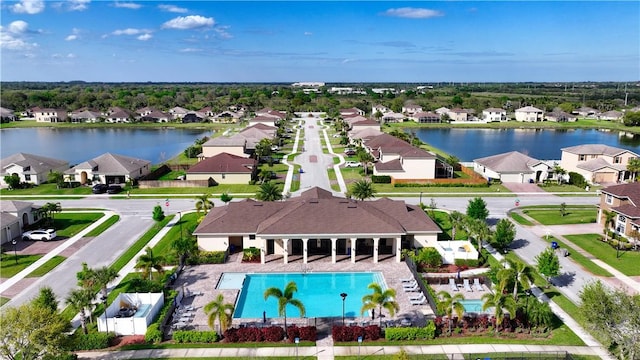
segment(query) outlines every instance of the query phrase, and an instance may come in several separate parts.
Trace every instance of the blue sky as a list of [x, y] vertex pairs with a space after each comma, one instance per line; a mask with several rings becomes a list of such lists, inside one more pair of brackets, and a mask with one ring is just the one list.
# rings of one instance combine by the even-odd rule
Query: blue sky
[[285, 82], [308, 81], [339, 82], [420, 82], [597, 81], [640, 81], [640, 1], [615, 2], [541, 1], [532, 2], [390, 1], [283, 1], [111, 1], [81, 0], [61, 1], [23, 0], [0, 2], [1, 77], [3, 81], [70, 81], [74, 80], [120, 82], [145, 81], [190, 82]]

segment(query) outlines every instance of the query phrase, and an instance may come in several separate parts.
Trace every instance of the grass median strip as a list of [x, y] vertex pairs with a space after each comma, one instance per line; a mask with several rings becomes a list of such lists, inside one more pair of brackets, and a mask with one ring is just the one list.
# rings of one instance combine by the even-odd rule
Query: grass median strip
[[161, 229], [165, 227], [168, 222], [172, 219], [174, 215], [166, 216], [162, 221], [154, 223], [152, 227], [130, 247], [115, 261], [110, 266], [117, 271], [118, 271], [124, 267], [137, 253], [143, 249], [146, 245]]
[[28, 278], [39, 277], [43, 276], [60, 264], [66, 259], [66, 257], [57, 255], [47, 261], [42, 265], [27, 275]]
[[564, 235], [566, 239], [577, 245], [597, 258], [602, 261], [628, 276], [640, 276], [640, 268], [637, 263], [640, 263], [640, 252], [634, 251], [618, 251], [608, 244], [600, 240], [603, 236], [599, 234], [582, 234], [578, 235]]
[[518, 213], [512, 212], [508, 214], [511, 218], [519, 224], [525, 226], [533, 226], [534, 224], [530, 221]]
[[594, 206], [590, 209], [583, 209], [570, 207], [566, 207], [566, 214], [562, 216], [559, 208], [556, 210], [526, 209], [521, 211], [540, 223], [544, 225], [582, 224], [595, 223], [597, 215], [597, 210]]
[[118, 215], [114, 215], [85, 235], [85, 237], [95, 237], [99, 235], [120, 220], [120, 218]]
[[568, 249], [571, 259], [593, 274], [599, 276], [609, 277], [613, 277], [613, 275], [604, 269], [594, 263], [589, 259], [579, 252], [574, 250], [570, 247], [560, 240], [552, 236], [546, 236], [542, 238], [550, 243], [556, 241], [561, 248]]
[[43, 256], [41, 255], [15, 255], [10, 252], [0, 255], [0, 276], [3, 278], [10, 278], [26, 268], [38, 260]]

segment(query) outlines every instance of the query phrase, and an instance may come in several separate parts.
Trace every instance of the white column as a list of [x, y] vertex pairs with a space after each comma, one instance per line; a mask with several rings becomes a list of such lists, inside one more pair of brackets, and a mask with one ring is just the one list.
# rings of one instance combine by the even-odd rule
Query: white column
[[394, 239], [395, 243], [396, 253], [396, 262], [399, 263], [401, 262], [401, 239], [402, 238], [398, 237]]
[[378, 263], [379, 254], [379, 242], [380, 238], [373, 238], [373, 261], [374, 263]]
[[266, 239], [260, 239], [262, 240], [262, 244], [260, 249], [261, 263], [261, 264], [265, 264], [266, 260]]
[[350, 239], [351, 253], [351, 261], [352, 263], [356, 263], [356, 244], [357, 238], [352, 238]]
[[306, 239], [302, 239], [303, 243], [303, 263], [306, 264], [307, 264], [308, 260], [308, 238], [304, 238]]
[[336, 262], [337, 244], [337, 238], [331, 238], [331, 250], [332, 260], [332, 264], [335, 264]]
[[283, 241], [283, 252], [284, 264], [288, 264], [288, 260], [289, 244], [289, 239], [282, 239]]

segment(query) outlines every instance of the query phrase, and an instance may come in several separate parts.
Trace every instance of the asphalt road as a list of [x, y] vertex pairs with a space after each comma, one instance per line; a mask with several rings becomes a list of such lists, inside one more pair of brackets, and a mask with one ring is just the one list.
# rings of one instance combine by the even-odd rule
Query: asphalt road
[[323, 153], [322, 146], [324, 139], [321, 126], [316, 123], [320, 120], [316, 118], [304, 118], [304, 132], [305, 136], [304, 143], [304, 151], [296, 158], [295, 162], [301, 165], [304, 173], [300, 174], [300, 190], [303, 191], [312, 187], [319, 187], [331, 191], [330, 183], [327, 173], [327, 168], [333, 165], [332, 156]]

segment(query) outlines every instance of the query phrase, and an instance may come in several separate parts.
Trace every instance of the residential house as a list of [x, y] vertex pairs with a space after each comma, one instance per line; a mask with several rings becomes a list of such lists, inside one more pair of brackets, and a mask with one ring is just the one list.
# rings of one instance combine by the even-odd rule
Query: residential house
[[517, 151], [513, 151], [481, 158], [474, 159], [474, 171], [481, 175], [488, 180], [497, 179], [507, 183], [521, 183], [540, 182], [548, 178], [551, 171], [551, 166], [544, 162], [533, 158]]
[[169, 113], [170, 113], [174, 120], [182, 120], [184, 116], [188, 113], [189, 113], [189, 110], [178, 106], [177, 106], [170, 109], [169, 108]]
[[118, 107], [111, 107], [105, 114], [105, 121], [109, 123], [126, 123], [130, 122], [133, 118], [131, 112], [125, 109]]
[[37, 122], [63, 122], [67, 120], [68, 116], [67, 111], [63, 109], [43, 108], [45, 109], [39, 109], [33, 113], [35, 117]]
[[346, 116], [347, 115], [343, 116], [343, 120], [346, 125], [348, 125], [349, 129], [353, 126], [353, 124], [358, 122], [365, 121], [369, 120], [369, 119], [363, 116], [357, 115], [352, 115]]
[[595, 118], [599, 115], [599, 111], [593, 108], [589, 107], [581, 107], [571, 112], [573, 113], [572, 114], [578, 115], [579, 117], [590, 118]]
[[202, 154], [198, 157], [202, 160], [208, 158], [213, 157], [222, 153], [232, 154], [233, 155], [246, 157], [245, 149], [247, 141], [246, 137], [239, 134], [235, 134], [231, 136], [221, 136], [209, 139], [202, 146]]
[[147, 160], [121, 155], [106, 153], [97, 157], [79, 164], [64, 172], [68, 181], [78, 181], [82, 184], [94, 183], [115, 184], [121, 185], [137, 179], [150, 173], [150, 168], [151, 162]]
[[344, 117], [345, 116], [353, 116], [357, 115], [365, 117], [365, 111], [362, 110], [358, 108], [352, 107], [353, 108], [344, 109], [340, 109], [340, 115]]
[[211, 157], [205, 159], [199, 162], [188, 169], [186, 173], [186, 180], [208, 180], [210, 185], [223, 184], [247, 184], [256, 177], [257, 171], [257, 160], [244, 156], [240, 156], [223, 152]]
[[251, 126], [255, 125], [260, 124], [273, 127], [276, 127], [278, 122], [280, 119], [276, 117], [272, 116], [256, 116], [254, 117], [249, 119], [248, 121], [248, 125]]
[[577, 117], [573, 115], [560, 110], [555, 110], [546, 114], [545, 115], [545, 120], [555, 122], [575, 122], [577, 119]]
[[31, 183], [37, 185], [47, 182], [49, 173], [54, 172], [63, 172], [70, 168], [67, 161], [36, 155], [25, 153], [16, 153], [0, 160], [0, 167], [2, 172], [0, 175], [0, 183], [3, 187], [7, 186], [3, 178], [8, 175], [15, 175], [19, 177], [21, 182]]
[[276, 136], [278, 127], [270, 126], [263, 124], [254, 124], [256, 125], [249, 126], [238, 133], [242, 136], [247, 139], [245, 146], [245, 152], [252, 155], [255, 150], [255, 145], [259, 143], [263, 139], [269, 139], [273, 140]]
[[356, 143], [358, 142], [353, 140], [364, 140], [383, 134], [383, 132], [379, 130], [379, 127], [377, 128], [368, 127], [363, 129], [354, 128], [353, 130], [349, 131], [348, 136], [352, 143]]
[[381, 134], [381, 135], [367, 139], [363, 143], [363, 147], [378, 161], [375, 163], [373, 173], [378, 176], [387, 175], [391, 177], [393, 182], [399, 181], [408, 182], [422, 182], [428, 179], [434, 179], [436, 176], [436, 156], [424, 150], [417, 148], [402, 140], [388, 134]]
[[403, 122], [406, 117], [404, 114], [392, 112], [386, 112], [388, 113], [384, 113], [381, 119], [381, 123], [398, 123]]
[[601, 144], [585, 144], [561, 149], [562, 151], [560, 166], [568, 172], [575, 172], [581, 174], [588, 183], [612, 183], [628, 180], [631, 174], [626, 168], [630, 159], [637, 158], [638, 154], [628, 150]]
[[0, 122], [4, 123], [5, 122], [15, 121], [19, 119], [18, 118], [15, 114], [13, 110], [1, 107], [0, 108]]
[[26, 228], [30, 225], [36, 223], [42, 219], [41, 215], [39, 211], [40, 207], [30, 202], [7, 200], [0, 200], [0, 246], [15, 239], [19, 239]]
[[212, 107], [210, 105], [199, 110], [200, 113], [204, 114], [207, 118], [211, 118], [215, 116], [216, 114], [216, 113]]
[[136, 110], [135, 113], [140, 117], [144, 117], [149, 114], [156, 112], [157, 112], [161, 111], [153, 107], [148, 107], [148, 106]]
[[232, 111], [231, 110], [227, 110], [220, 113], [216, 114], [213, 115], [212, 120], [213, 122], [222, 123], [238, 123], [242, 117], [243, 116], [241, 113]]
[[372, 109], [371, 116], [376, 117], [376, 114], [379, 113], [383, 114], [390, 113], [393, 111], [385, 106], [378, 104], [377, 104], [372, 107]]
[[487, 108], [482, 111], [482, 117], [485, 121], [490, 122], [501, 122], [508, 121], [507, 115], [507, 111], [505, 109], [499, 108]]
[[435, 113], [441, 115], [448, 114], [450, 111], [450, 109], [445, 107], [440, 107], [434, 111]]
[[529, 122], [534, 122], [543, 121], [543, 117], [544, 113], [543, 110], [541, 110], [532, 106], [526, 106], [515, 110], [515, 117], [516, 121]]
[[71, 121], [77, 123], [94, 123], [101, 122], [104, 117], [99, 111], [85, 108], [86, 109], [81, 109], [71, 112]]
[[140, 116], [139, 120], [143, 122], [147, 122], [164, 123], [170, 122], [172, 118], [171, 114], [165, 113], [158, 110], [152, 110], [154, 111], [147, 112], [143, 115]]
[[366, 119], [364, 120], [358, 121], [351, 124], [351, 129], [352, 131], [357, 132], [366, 129], [371, 129], [378, 130], [380, 129], [380, 125], [377, 121], [370, 119]]
[[450, 121], [455, 122], [462, 122], [469, 121], [470, 119], [470, 111], [466, 109], [462, 109], [456, 108], [455, 109], [451, 109], [447, 114], [449, 117]]
[[404, 106], [403, 106], [401, 112], [411, 117], [412, 115], [423, 112], [423, 108], [421, 106], [414, 104], [408, 104]]
[[180, 117], [177, 118], [181, 119], [182, 124], [183, 123], [201, 123], [206, 121], [207, 119], [206, 115], [200, 112], [196, 111], [189, 111]]
[[408, 118], [412, 120], [419, 123], [437, 123], [441, 122], [441, 117], [439, 114], [430, 112], [417, 112]]
[[288, 263], [290, 256], [302, 256], [303, 263], [307, 263], [310, 255], [320, 255], [331, 256], [332, 263], [337, 263], [339, 257], [349, 259], [353, 264], [357, 261], [356, 256], [369, 255], [372, 260], [358, 260], [377, 263], [381, 255], [391, 255], [400, 263], [402, 250], [432, 246], [436, 244], [440, 229], [417, 205], [408, 205], [404, 201], [381, 198], [374, 201], [358, 201], [334, 196], [328, 191], [315, 187], [305, 191], [299, 196], [276, 202], [262, 202], [249, 199], [231, 202], [223, 206], [217, 206], [211, 210], [194, 231], [199, 247], [206, 251], [226, 251], [233, 248], [238, 249], [256, 248], [260, 250], [261, 263], [265, 263], [267, 258]]
[[279, 119], [277, 120], [282, 120], [286, 119], [286, 112], [282, 111], [274, 110], [270, 108], [267, 107], [257, 111], [255, 113], [256, 116], [273, 117]]
[[[619, 234], [628, 237], [635, 237], [635, 241], [639, 240], [634, 233], [640, 231], [640, 182], [633, 182], [633, 183], [614, 185], [601, 190], [599, 209], [597, 218], [599, 223]], [[609, 211], [614, 213], [613, 226], [605, 224], [606, 220], [605, 211]]]
[[624, 113], [620, 111], [612, 110], [611, 111], [607, 111], [600, 114], [599, 113], [598, 119], [603, 120], [615, 121], [619, 121], [623, 119]]

